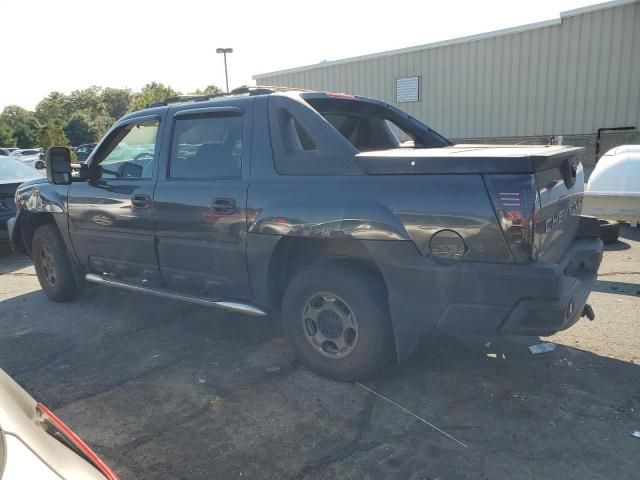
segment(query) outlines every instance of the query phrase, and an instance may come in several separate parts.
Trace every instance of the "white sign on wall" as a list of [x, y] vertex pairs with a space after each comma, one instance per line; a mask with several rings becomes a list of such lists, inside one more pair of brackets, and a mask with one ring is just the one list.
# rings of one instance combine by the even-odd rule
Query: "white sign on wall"
[[396, 102], [398, 103], [419, 101], [420, 80], [420, 76], [414, 76], [410, 77], [402, 77], [396, 79]]

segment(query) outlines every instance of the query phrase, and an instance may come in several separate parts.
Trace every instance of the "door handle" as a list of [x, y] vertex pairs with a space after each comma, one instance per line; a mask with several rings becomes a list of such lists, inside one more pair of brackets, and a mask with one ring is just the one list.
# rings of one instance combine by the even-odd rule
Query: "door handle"
[[232, 199], [219, 198], [214, 200], [212, 205], [214, 211], [218, 213], [227, 215], [232, 214], [236, 211], [236, 202]]
[[131, 203], [134, 208], [149, 208], [151, 205], [151, 197], [145, 194], [134, 194], [131, 199]]

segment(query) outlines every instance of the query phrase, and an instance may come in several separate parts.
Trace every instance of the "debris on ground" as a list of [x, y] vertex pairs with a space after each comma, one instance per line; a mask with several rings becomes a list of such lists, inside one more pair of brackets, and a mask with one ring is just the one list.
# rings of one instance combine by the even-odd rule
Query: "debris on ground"
[[206, 383], [206, 379], [204, 378], [200, 378], [199, 377], [198, 382], [202, 384]]
[[541, 354], [553, 352], [557, 347], [556, 343], [548, 342], [538, 343], [540, 344], [530, 345], [528, 348], [532, 355], [536, 355]]
[[631, 435], [637, 438], [640, 438], [640, 430], [639, 430], [632, 432]]
[[266, 370], [268, 373], [272, 373], [280, 371], [281, 368], [276, 366], [277, 367], [267, 367]]

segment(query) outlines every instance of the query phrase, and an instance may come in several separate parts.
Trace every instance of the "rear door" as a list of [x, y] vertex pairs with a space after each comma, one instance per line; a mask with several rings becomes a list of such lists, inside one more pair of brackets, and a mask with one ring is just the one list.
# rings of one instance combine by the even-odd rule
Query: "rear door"
[[162, 276], [172, 290], [219, 299], [244, 299], [249, 297], [248, 279], [245, 250], [246, 246], [246, 200], [249, 178], [248, 163], [251, 133], [251, 112], [245, 107], [253, 104], [247, 101], [230, 100], [218, 107], [194, 108], [193, 104], [174, 107], [169, 111], [171, 135], [166, 135], [168, 153], [161, 167], [161, 172], [154, 196], [155, 220], [158, 256]]

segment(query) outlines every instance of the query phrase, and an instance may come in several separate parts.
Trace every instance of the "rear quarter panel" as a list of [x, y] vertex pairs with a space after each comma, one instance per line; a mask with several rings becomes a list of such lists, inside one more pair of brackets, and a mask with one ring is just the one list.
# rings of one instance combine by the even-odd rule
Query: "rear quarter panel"
[[249, 213], [248, 224], [249, 232], [312, 238], [351, 238], [363, 240], [412, 241], [421, 254], [429, 255], [428, 245], [431, 238], [438, 230], [451, 229], [460, 234], [467, 246], [465, 261], [512, 262], [512, 259], [480, 175], [410, 175], [376, 176], [361, 175], [357, 176], [311, 176], [277, 176], [268, 180], [254, 180], [249, 188], [248, 209]]

